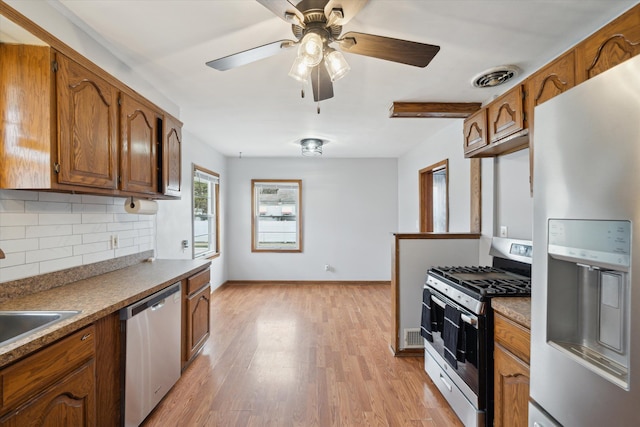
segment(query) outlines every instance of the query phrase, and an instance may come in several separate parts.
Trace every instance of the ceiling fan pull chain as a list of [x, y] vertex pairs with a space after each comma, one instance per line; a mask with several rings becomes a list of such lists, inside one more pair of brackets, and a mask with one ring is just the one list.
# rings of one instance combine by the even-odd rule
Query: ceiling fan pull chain
[[317, 114], [320, 114], [320, 102], [318, 102], [317, 105]]

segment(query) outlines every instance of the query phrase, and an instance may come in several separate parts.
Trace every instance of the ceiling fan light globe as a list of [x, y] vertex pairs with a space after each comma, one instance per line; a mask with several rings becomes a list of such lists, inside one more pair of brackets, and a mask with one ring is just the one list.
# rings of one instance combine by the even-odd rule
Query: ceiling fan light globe
[[307, 82], [312, 71], [313, 67], [307, 66], [303, 58], [297, 57], [294, 61], [288, 75], [293, 78], [303, 83]]
[[350, 71], [350, 67], [342, 53], [336, 50], [332, 49], [325, 55], [325, 66], [327, 70], [332, 81], [336, 81], [343, 77]]
[[323, 55], [323, 41], [321, 36], [316, 33], [310, 32], [303, 37], [298, 50], [298, 58], [302, 58], [308, 67], [313, 67], [317, 65], [322, 61]]

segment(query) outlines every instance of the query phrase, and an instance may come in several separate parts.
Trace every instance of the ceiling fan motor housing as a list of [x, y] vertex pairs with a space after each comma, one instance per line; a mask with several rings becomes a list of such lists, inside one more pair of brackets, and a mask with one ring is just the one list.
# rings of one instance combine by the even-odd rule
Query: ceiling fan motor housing
[[[313, 28], [322, 29], [325, 34], [326, 41], [328, 43], [338, 38], [342, 31], [342, 26], [334, 24], [332, 25], [328, 25], [328, 18], [325, 14], [324, 9], [327, 3], [327, 0], [302, 0], [296, 7], [304, 15], [304, 21], [302, 25], [292, 24], [292, 31], [295, 37], [299, 40], [310, 30]], [[341, 17], [343, 16], [340, 9], [339, 11]]]

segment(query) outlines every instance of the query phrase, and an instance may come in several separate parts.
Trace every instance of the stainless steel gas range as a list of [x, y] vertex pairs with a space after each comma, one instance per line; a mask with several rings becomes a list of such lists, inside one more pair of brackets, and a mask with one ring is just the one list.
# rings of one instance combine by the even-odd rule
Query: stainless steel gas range
[[421, 331], [425, 345], [425, 370], [466, 427], [474, 426], [478, 427], [491, 426], [493, 422], [493, 317], [491, 306], [491, 297], [526, 296], [531, 295], [531, 265], [532, 245], [530, 241], [499, 238], [493, 238], [490, 253], [493, 257], [493, 266], [433, 267], [428, 270], [423, 292], [422, 319]]

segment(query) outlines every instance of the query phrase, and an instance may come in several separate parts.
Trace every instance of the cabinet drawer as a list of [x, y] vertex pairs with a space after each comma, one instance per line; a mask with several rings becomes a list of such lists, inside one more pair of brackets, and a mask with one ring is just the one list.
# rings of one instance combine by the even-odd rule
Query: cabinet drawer
[[197, 291], [210, 282], [210, 268], [203, 271], [192, 276], [187, 279], [187, 295], [190, 295]]
[[0, 372], [2, 384], [2, 410], [27, 400], [33, 395], [59, 380], [94, 356], [95, 352], [94, 327], [91, 325], [66, 337], [5, 369]]
[[520, 358], [528, 364], [530, 359], [530, 331], [522, 326], [496, 313], [494, 320], [494, 338], [495, 342], [501, 344], [515, 355]]

